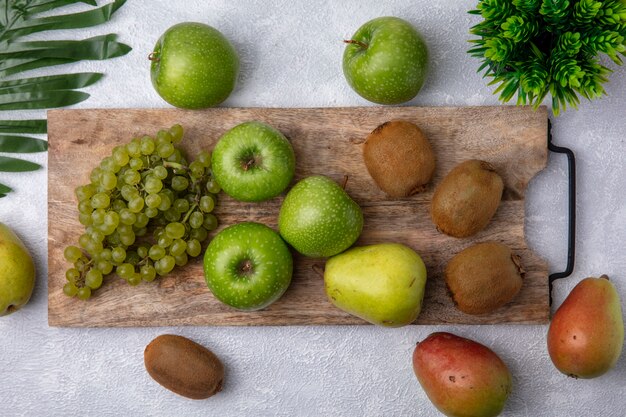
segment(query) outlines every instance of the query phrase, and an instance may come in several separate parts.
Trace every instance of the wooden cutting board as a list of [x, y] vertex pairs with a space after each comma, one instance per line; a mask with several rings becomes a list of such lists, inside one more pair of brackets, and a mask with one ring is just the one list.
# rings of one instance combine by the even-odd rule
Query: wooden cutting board
[[[386, 107], [297, 109], [267, 108], [219, 108], [202, 111], [155, 109], [55, 110], [48, 113], [49, 158], [49, 282], [49, 325], [55, 326], [263, 325], [361, 324], [365, 322], [341, 311], [328, 302], [323, 289], [323, 281], [314, 270], [315, 265], [323, 266], [323, 261], [296, 256], [293, 283], [281, 299], [260, 312], [239, 312], [219, 303], [205, 286], [201, 257], [167, 277], [132, 288], [113, 274], [88, 302], [66, 297], [62, 292], [68, 263], [63, 258], [63, 248], [76, 242], [82, 232], [73, 191], [76, 186], [86, 183], [91, 169], [116, 146], [142, 134], [155, 134], [157, 129], [181, 122], [186, 132], [182, 145], [192, 156], [203, 149], [210, 150], [223, 132], [239, 123], [254, 119], [266, 122], [280, 129], [292, 142], [297, 158], [296, 180], [314, 174], [324, 174], [339, 182], [349, 176], [346, 190], [363, 209], [366, 224], [357, 245], [392, 241], [407, 244], [422, 255], [428, 270], [426, 294], [418, 324], [440, 324], [547, 323], [549, 316], [548, 271], [546, 262], [528, 248], [524, 234], [524, 197], [527, 186], [534, 175], [545, 167], [547, 159], [547, 112], [544, 107], [536, 111], [520, 107], [497, 106], [493, 107]], [[473, 157], [490, 161], [504, 178], [506, 187], [502, 203], [490, 225], [476, 236], [468, 239], [456, 239], [438, 233], [429, 218], [429, 206], [433, 190], [404, 199], [391, 199], [378, 189], [367, 172], [362, 159], [362, 144], [368, 133], [380, 124], [391, 119], [404, 119], [417, 123], [429, 137], [438, 158], [434, 185], [459, 162]], [[442, 272], [451, 257], [471, 244], [488, 240], [502, 241], [520, 255], [526, 273], [522, 290], [511, 303], [488, 315], [471, 316], [457, 310], [446, 292]], [[222, 193], [216, 211], [222, 227], [243, 221], [258, 221], [276, 229], [281, 197], [262, 203], [242, 203], [234, 201]]]

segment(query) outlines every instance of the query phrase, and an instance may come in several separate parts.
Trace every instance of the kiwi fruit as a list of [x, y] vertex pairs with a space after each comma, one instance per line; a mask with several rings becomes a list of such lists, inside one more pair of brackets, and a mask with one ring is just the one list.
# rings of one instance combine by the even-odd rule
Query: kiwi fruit
[[457, 307], [465, 313], [475, 315], [489, 313], [506, 304], [514, 298], [522, 287], [524, 272], [521, 265], [519, 256], [515, 255], [507, 246], [497, 242], [485, 242], [473, 245], [460, 252], [450, 260], [445, 269], [445, 281], [449, 291]]
[[432, 177], [435, 170], [435, 155], [428, 140], [420, 128], [413, 123], [401, 120], [393, 120], [380, 125], [369, 134], [363, 148], [364, 161], [368, 171], [380, 189], [392, 197], [405, 197], [425, 190]]
[[221, 391], [224, 377], [224, 366], [215, 354], [201, 345], [181, 336], [167, 334], [156, 337], [144, 350], [144, 360], [146, 369], [151, 377], [162, 386], [182, 396], [193, 399], [205, 399]]
[[451, 171], [447, 175], [435, 189], [431, 205], [431, 218], [439, 231], [453, 237], [461, 238], [471, 236], [485, 228], [496, 212], [501, 200], [504, 187], [504, 182], [492, 165], [487, 162], [479, 160], [469, 160], [459, 164]]

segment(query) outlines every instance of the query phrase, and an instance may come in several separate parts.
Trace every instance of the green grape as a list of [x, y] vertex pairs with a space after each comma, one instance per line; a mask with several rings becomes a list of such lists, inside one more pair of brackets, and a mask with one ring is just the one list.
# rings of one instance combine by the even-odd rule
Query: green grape
[[110, 199], [108, 194], [102, 192], [95, 194], [91, 199], [91, 206], [94, 208], [104, 208], [102, 209], [109, 207], [110, 203]]
[[127, 281], [131, 286], [135, 286], [139, 284], [140, 283], [142, 278], [140, 273], [133, 273], [133, 275], [128, 278]]
[[185, 232], [185, 227], [182, 223], [176, 222], [172, 222], [165, 227], [165, 234], [172, 239], [179, 239], [184, 236]]
[[172, 178], [171, 185], [172, 189], [173, 189], [177, 191], [182, 191], [188, 188], [189, 184], [189, 182], [186, 177], [180, 176], [175, 176]]
[[71, 268], [66, 271], [66, 278], [68, 282], [75, 284], [80, 278], [81, 274], [79, 270], [75, 268]]
[[184, 252], [179, 255], [175, 256], [174, 255], [175, 263], [178, 266], [183, 266], [187, 264], [188, 260], [188, 256], [186, 252]]
[[87, 245], [88, 247], [92, 241], [91, 237], [87, 233], [83, 233], [79, 238], [78, 242], [80, 246], [81, 247], [85, 249], [86, 249]]
[[177, 196], [176, 195], [171, 189], [167, 188], [162, 190], [161, 194], [163, 194], [167, 196], [169, 198], [170, 202], [171, 203], [176, 200]]
[[133, 265], [129, 263], [123, 263], [116, 268], [116, 273], [119, 277], [124, 279], [128, 279], [134, 275], [135, 270]]
[[134, 198], [128, 202], [128, 209], [134, 213], [138, 213], [143, 210], [144, 204], [144, 199], [140, 197], [136, 197]]
[[140, 158], [135, 157], [131, 159], [130, 158], [129, 165], [132, 170], [133, 170], [137, 171], [143, 168], [144, 164], [143, 160]]
[[206, 195], [201, 197], [199, 202], [199, 206], [202, 211], [206, 213], [210, 213], [214, 208], [215, 206], [215, 202], [211, 196]]
[[83, 272], [86, 268], [89, 261], [88, 260], [85, 256], [81, 256], [74, 264], [75, 267], [78, 271]]
[[79, 213], [79, 222], [85, 226], [89, 226], [93, 224], [93, 220], [91, 216], [89, 214], [83, 213]]
[[146, 258], [148, 256], [149, 248], [151, 247], [146, 244], [141, 244], [137, 249], [137, 255], [142, 259]]
[[124, 209], [119, 212], [120, 223], [127, 225], [134, 225], [137, 219], [137, 215], [128, 209]]
[[106, 171], [101, 174], [101, 183], [105, 190], [112, 190], [116, 188], [117, 182], [117, 178], [115, 174], [111, 172]]
[[182, 254], [186, 251], [187, 244], [184, 240], [180, 239], [175, 239], [170, 247], [170, 254], [175, 257]]
[[117, 246], [118, 247], [114, 247], [111, 251], [111, 258], [113, 262], [120, 263], [124, 262], [124, 261], [126, 257], [126, 251], [124, 248]]
[[142, 228], [146, 227], [149, 221], [149, 217], [144, 213], [140, 213], [136, 214], [136, 220], [134, 226], [137, 228]]
[[122, 244], [120, 240], [119, 233], [116, 231], [112, 232], [107, 238], [107, 241], [110, 246], [115, 247], [119, 246]]
[[166, 178], [167, 178], [168, 174], [167, 170], [164, 166], [161, 165], [155, 166], [152, 171], [152, 175], [157, 178], [162, 180]]
[[150, 194], [154, 194], [158, 193], [162, 190], [163, 186], [163, 185], [162, 181], [154, 176], [150, 175], [149, 175], [145, 178], [144, 183], [144, 188], [146, 192]]
[[161, 263], [163, 273], [166, 274], [172, 271], [175, 266], [176, 263], [174, 257], [169, 255], [166, 255], [161, 259], [157, 262]]
[[198, 211], [195, 211], [190, 215], [189, 220], [189, 225], [194, 229], [200, 228], [203, 224], [204, 217], [202, 213]]
[[151, 282], [155, 279], [156, 275], [156, 273], [155, 269], [152, 265], [146, 264], [148, 265], [144, 265], [140, 268], [140, 272], [142, 280], [147, 282]]
[[63, 287], [63, 291], [66, 295], [70, 297], [73, 297], [78, 293], [78, 289], [74, 283], [68, 282]]
[[173, 239], [168, 236], [164, 233], [159, 237], [158, 238], [158, 243], [157, 241], [158, 246], [162, 247], [163, 248], [167, 248], [172, 245]]
[[[91, 200], [82, 200], [78, 205], [79, 214], [80, 213], [86, 214], [90, 214], [93, 210], [93, 208]], [[93, 196], [92, 199], [94, 198]]]
[[[136, 188], [132, 186], [127, 184], [128, 185], [124, 185], [121, 189], [121, 196], [127, 201], [128, 201], [140, 195]], [[131, 171], [126, 171], [129, 172]], [[137, 171], [132, 171], [135, 172]]]
[[82, 300], [86, 300], [90, 298], [91, 294], [91, 288], [87, 287], [82, 287], [78, 289], [77, 293], [77, 297]]
[[136, 238], [135, 232], [130, 232], [122, 234], [119, 235], [121, 243], [126, 246], [130, 246], [135, 242]]
[[112, 252], [110, 248], [104, 248], [100, 255], [100, 259], [110, 261], [112, 258]]
[[159, 211], [165, 211], [169, 209], [171, 205], [172, 200], [170, 198], [166, 193], [159, 193], [158, 196], [160, 197], [161, 201], [158, 207]]
[[162, 143], [157, 146], [157, 153], [160, 157], [165, 158], [167, 158], [173, 155], [175, 150], [174, 146], [170, 143]]
[[208, 234], [207, 230], [203, 227], [199, 227], [201, 228], [193, 229], [190, 231], [189, 238], [193, 239], [197, 239], [198, 241], [202, 242], [207, 238]]
[[127, 225], [123, 224], [119, 224], [117, 230], [117, 231], [120, 235], [124, 234], [128, 234], [133, 232], [133, 230], [132, 226]]
[[195, 239], [192, 239], [187, 242], [187, 246], [186, 251], [189, 256], [194, 257], [198, 256], [201, 252], [201, 245], [199, 241]]
[[90, 174], [90, 181], [95, 184], [99, 183], [100, 175], [102, 171], [99, 167], [97, 167], [93, 169]]
[[106, 213], [104, 220], [104, 224], [107, 225], [111, 225], [115, 227], [119, 226], [119, 217], [118, 213], [110, 211]]
[[82, 256], [82, 252], [78, 247], [74, 246], [67, 246], [64, 251], [64, 255], [65, 259], [71, 263], [75, 262]]
[[187, 212], [189, 209], [189, 203], [186, 199], [182, 198], [180, 198], [175, 200], [173, 205], [174, 209], [180, 212], [181, 213]]
[[196, 161], [200, 162], [205, 168], [210, 168], [211, 164], [211, 155], [209, 152], [205, 151], [201, 151], [196, 157]]
[[189, 165], [189, 169], [191, 173], [195, 178], [199, 178], [203, 176], [205, 167], [204, 168], [203, 164], [196, 160]]
[[213, 179], [211, 179], [207, 181], [206, 187], [207, 191], [208, 191], [213, 194], [218, 194], [221, 190], [221, 188], [218, 183]]
[[166, 252], [164, 248], [158, 245], [152, 245], [149, 250], [148, 256], [153, 260], [156, 261], [162, 258], [166, 255]]
[[99, 230], [105, 235], [108, 236], [114, 233], [116, 229], [116, 226], [113, 224], [106, 224], [102, 223], [104, 224], [98, 225]]
[[158, 208], [155, 208], [149, 207], [145, 209], [144, 212], [147, 217], [151, 219], [157, 216], [158, 216], [159, 212]]
[[217, 219], [214, 215], [209, 213], [204, 216], [204, 218], [203, 227], [209, 231], [215, 230], [216, 229], [218, 224]]
[[179, 124], [174, 124], [169, 130], [169, 132], [172, 138], [172, 142], [175, 143], [179, 143], [182, 141], [183, 137], [183, 129], [181, 125]]
[[124, 200], [120, 199], [116, 199], [116, 200], [112, 202], [111, 207], [114, 211], [118, 212], [126, 208], [127, 208], [127, 206]]
[[141, 155], [141, 147], [140, 140], [139, 140], [135, 138], [131, 142], [126, 145], [126, 149], [129, 157], [140, 157]]
[[172, 136], [170, 132], [166, 130], [162, 129], [158, 131], [156, 136], [156, 140], [158, 144], [165, 144], [163, 143], [171, 144], [172, 140]]
[[91, 213], [91, 217], [94, 224], [99, 225], [104, 223], [106, 212], [104, 209], [96, 209]]
[[164, 212], [164, 218], [169, 222], [177, 222], [180, 220], [181, 214], [179, 211], [172, 207], [170, 208]]
[[101, 231], [97, 230], [93, 230], [89, 232], [89, 235], [93, 241], [98, 242], [102, 242], [105, 238], [105, 236]]
[[141, 262], [141, 259], [136, 251], [127, 251], [127, 255], [125, 261], [125, 262], [130, 264], [134, 266]]
[[106, 260], [101, 260], [97, 262], [96, 267], [103, 275], [106, 275], [112, 272], [113, 266], [113, 265], [110, 261]]
[[137, 185], [141, 180], [141, 176], [139, 172], [133, 169], [125, 171], [123, 179], [127, 185], [132, 186]]
[[[129, 152], [128, 152], [126, 147], [122, 146], [118, 146], [116, 147], [115, 147], [112, 153], [112, 157], [115, 162], [116, 163], [121, 166], [126, 166], [129, 162]], [[135, 156], [137, 155], [132, 155]]]
[[90, 288], [93, 289], [98, 289], [102, 284], [103, 279], [103, 275], [101, 271], [97, 269], [91, 269], [86, 273], [85, 278], [85, 285]]
[[145, 198], [145, 203], [147, 207], [152, 208], [158, 208], [161, 203], [161, 198], [159, 194], [148, 194]]
[[75, 194], [79, 202], [80, 201], [81, 201], [89, 199], [96, 193], [96, 187], [92, 184], [88, 184], [86, 185], [80, 186], [75, 189]]
[[145, 136], [141, 138], [140, 148], [143, 155], [151, 155], [154, 151], [155, 147], [155, 143], [153, 139], [149, 136]]
[[113, 174], [117, 173], [121, 169], [121, 165], [117, 163], [116, 162], [112, 157], [105, 157], [102, 161], [100, 165], [100, 168], [102, 172], [109, 172]]

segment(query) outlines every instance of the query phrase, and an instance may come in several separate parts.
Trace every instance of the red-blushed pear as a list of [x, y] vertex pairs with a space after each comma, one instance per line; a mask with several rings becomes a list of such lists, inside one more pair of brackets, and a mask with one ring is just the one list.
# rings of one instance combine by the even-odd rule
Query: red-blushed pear
[[511, 375], [505, 363], [490, 349], [480, 343], [445, 332], [438, 332], [430, 335], [416, 346], [413, 355], [413, 367], [416, 377], [430, 400], [437, 409], [448, 417], [493, 417], [500, 414], [511, 391], [512, 381]]
[[547, 340], [548, 351], [552, 361], [558, 370], [567, 375], [578, 378], [595, 378], [609, 371], [616, 363], [621, 353], [624, 340], [624, 327], [620, 299], [615, 288], [605, 274], [598, 278], [586, 278], [577, 284], [554, 314], [548, 331]]

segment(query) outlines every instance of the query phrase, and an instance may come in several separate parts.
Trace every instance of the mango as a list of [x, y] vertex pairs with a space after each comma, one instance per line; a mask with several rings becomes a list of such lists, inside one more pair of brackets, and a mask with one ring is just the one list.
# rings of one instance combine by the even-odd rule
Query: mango
[[620, 299], [615, 288], [605, 274], [598, 278], [586, 278], [576, 285], [555, 313], [550, 324], [547, 336], [547, 344], [550, 357], [557, 369], [566, 375], [577, 378], [595, 378], [609, 371], [616, 363], [622, 351], [624, 339], [624, 327]]
[[430, 335], [423, 341], [417, 344], [413, 354], [413, 367], [416, 377], [430, 400], [439, 411], [450, 417], [493, 417], [499, 415], [504, 407], [512, 387], [512, 377], [505, 363], [490, 349], [480, 343], [445, 332], [438, 332]]
[[205, 399], [221, 391], [224, 377], [224, 366], [215, 354], [201, 345], [181, 336], [167, 334], [156, 337], [144, 350], [144, 360], [147, 371], [152, 378], [162, 386], [179, 395], [193, 399]]

